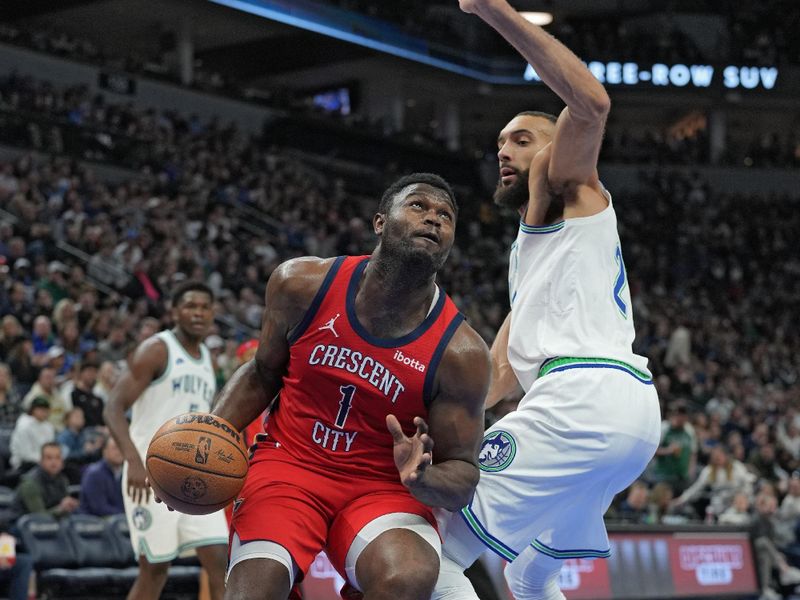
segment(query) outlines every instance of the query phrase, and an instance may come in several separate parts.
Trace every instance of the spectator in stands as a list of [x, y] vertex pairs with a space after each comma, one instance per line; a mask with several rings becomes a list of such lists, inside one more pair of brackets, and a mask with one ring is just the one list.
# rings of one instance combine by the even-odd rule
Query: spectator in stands
[[119, 374], [119, 370], [113, 361], [106, 360], [102, 362], [97, 374], [97, 381], [92, 389], [93, 394], [101, 399], [104, 405], [107, 401], [111, 390], [115, 384]]
[[773, 520], [775, 525], [776, 543], [791, 559], [794, 565], [800, 558], [800, 545], [797, 533], [800, 526], [800, 473], [794, 472], [788, 482], [788, 489]]
[[136, 336], [135, 340], [137, 345], [161, 330], [162, 328], [161, 324], [158, 319], [152, 317], [148, 317], [143, 319]]
[[59, 261], [52, 261], [47, 266], [47, 275], [38, 282], [39, 287], [48, 291], [52, 299], [53, 303], [57, 305], [60, 301], [68, 297], [68, 285], [65, 276], [69, 272], [69, 268], [63, 263]]
[[26, 393], [36, 380], [40, 370], [32, 363], [32, 345], [31, 340], [24, 336], [20, 336], [14, 342], [6, 358], [6, 360], [16, 380], [19, 393]]
[[37, 364], [44, 364], [47, 352], [51, 347], [55, 345], [55, 338], [52, 328], [52, 324], [50, 318], [44, 315], [40, 315], [34, 319], [33, 325], [32, 338], [34, 357]]
[[11, 286], [11, 289], [8, 295], [7, 302], [3, 309], [5, 315], [11, 315], [16, 317], [20, 322], [25, 331], [29, 331], [35, 314], [32, 303], [29, 300], [27, 288], [24, 282], [16, 279]]
[[756, 478], [741, 462], [732, 458], [723, 446], [715, 446], [711, 451], [709, 464], [704, 467], [693, 484], [674, 500], [674, 506], [678, 507], [694, 501], [705, 494], [708, 506], [696, 512], [703, 514], [721, 515], [731, 504], [736, 493], [741, 492], [748, 494], [752, 493], [752, 488]]
[[770, 443], [765, 443], [751, 451], [748, 462], [760, 479], [775, 485], [784, 492], [788, 483], [789, 475], [780, 465], [777, 459], [774, 445]]
[[721, 525], [728, 525], [745, 527], [750, 525], [753, 520], [753, 516], [750, 510], [750, 495], [746, 492], [739, 492], [734, 496], [732, 504], [718, 517], [717, 522]]
[[636, 481], [630, 486], [626, 497], [621, 503], [614, 515], [614, 520], [632, 524], [642, 524], [647, 522], [649, 517], [649, 489], [646, 483], [642, 481]]
[[7, 357], [13, 347], [16, 343], [18, 338], [24, 335], [24, 331], [17, 317], [12, 314], [6, 314], [0, 323], [0, 357], [4, 358]]
[[796, 460], [800, 459], [800, 428], [794, 418], [796, 413], [791, 409], [784, 417], [779, 420], [776, 428], [777, 440], [782, 449], [786, 451]]
[[68, 401], [64, 399], [56, 386], [56, 369], [48, 365], [41, 368], [36, 381], [30, 390], [23, 399], [22, 405], [23, 409], [28, 409], [31, 405], [33, 398], [45, 398], [48, 402], [50, 410], [49, 418], [55, 427], [60, 430], [63, 426], [64, 415], [71, 406]]
[[58, 374], [63, 375], [68, 374], [75, 365], [79, 363], [81, 357], [88, 349], [87, 341], [82, 339], [77, 319], [72, 319], [64, 322], [59, 332], [58, 347], [64, 348], [64, 361]]
[[800, 517], [800, 472], [794, 472], [791, 477], [788, 484], [788, 492], [781, 502], [778, 515], [781, 520], [789, 521], [797, 524]]
[[62, 456], [60, 444], [56, 442], [47, 442], [41, 448], [39, 465], [24, 475], [16, 491], [16, 500], [19, 515], [46, 513], [58, 518], [72, 514], [77, 508], [79, 503], [77, 499], [69, 495], [69, 483], [67, 478], [63, 473], [64, 462]]
[[661, 482], [654, 485], [650, 493], [649, 514], [649, 522], [656, 524], [664, 523], [666, 518], [671, 517], [673, 512], [671, 506], [674, 496], [671, 485], [665, 482]]
[[[97, 433], [95, 429], [90, 429], [86, 427], [83, 410], [78, 407], [74, 407], [67, 412], [64, 421], [64, 429], [57, 434], [56, 441], [61, 445], [63, 458], [69, 463], [76, 465], [81, 465], [92, 460], [96, 459], [103, 442], [103, 436]], [[70, 475], [70, 481], [74, 480]], [[76, 476], [76, 480], [81, 479]]]
[[21, 413], [21, 409], [19, 399], [13, 384], [13, 378], [9, 367], [7, 364], [0, 362], [0, 427], [14, 427]]
[[662, 437], [660, 445], [656, 452], [654, 474], [654, 480], [667, 482], [672, 486], [674, 493], [680, 493], [687, 487], [695, 463], [697, 448], [694, 433], [688, 425], [688, 410], [685, 404], [681, 402], [676, 404], [671, 410], [671, 414], [668, 421], [662, 425]]
[[78, 313], [76, 309], [75, 303], [70, 297], [65, 297], [57, 303], [53, 311], [52, 320], [57, 331], [62, 331], [67, 322], [78, 319]]
[[779, 600], [783, 597], [776, 592], [773, 586], [772, 572], [777, 569], [779, 573], [779, 583], [784, 586], [800, 584], [800, 570], [789, 565], [784, 554], [779, 551], [775, 541], [775, 531], [773, 519], [777, 509], [777, 501], [774, 495], [766, 491], [762, 491], [757, 496], [755, 502], [756, 513], [752, 533], [762, 589], [761, 600]]
[[21, 414], [12, 433], [10, 443], [10, 464], [14, 468], [24, 472], [35, 466], [41, 460], [41, 449], [44, 444], [54, 442], [56, 434], [55, 426], [49, 421], [50, 409], [50, 404], [46, 397], [35, 397], [30, 404], [29, 414]]
[[113, 324], [107, 337], [98, 343], [98, 350], [102, 360], [108, 360], [117, 361], [126, 359], [127, 354], [130, 347], [127, 334], [124, 326], [120, 321]]
[[78, 374], [74, 384], [74, 388], [71, 393], [70, 398], [73, 407], [77, 407], [82, 409], [85, 417], [85, 425], [88, 427], [100, 427], [104, 426], [102, 414], [104, 406], [103, 400], [93, 392], [95, 386], [98, 381], [98, 368], [96, 363], [85, 361], [80, 364]]
[[85, 471], [81, 480], [81, 488], [79, 512], [103, 517], [118, 514], [124, 514], [124, 508], [121, 484], [122, 467], [124, 459], [115, 441], [111, 436], [106, 436], [102, 452], [102, 459], [88, 466]]

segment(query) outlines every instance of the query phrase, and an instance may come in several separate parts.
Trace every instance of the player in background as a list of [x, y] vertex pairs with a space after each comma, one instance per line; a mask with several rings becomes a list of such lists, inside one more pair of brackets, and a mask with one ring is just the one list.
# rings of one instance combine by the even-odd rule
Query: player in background
[[372, 224], [380, 241], [371, 256], [324, 259], [308, 257], [291, 260], [278, 267], [268, 282], [261, 338], [255, 359], [238, 370], [223, 390], [214, 413], [242, 429], [279, 398], [279, 403], [269, 416], [266, 434], [257, 445], [244, 489], [235, 503], [226, 598], [230, 600], [283, 600], [323, 547], [339, 572], [369, 600], [428, 600], [438, 575], [440, 543], [430, 506], [457, 510], [469, 502], [478, 479], [477, 452], [483, 430], [483, 406], [490, 370], [488, 348], [434, 281], [453, 244], [458, 206], [449, 185], [437, 175], [416, 174], [400, 179], [385, 191]]
[[[208, 574], [210, 592], [213, 600], [221, 600], [224, 592], [224, 578], [227, 555], [228, 527], [222, 511], [209, 515], [193, 516], [170, 511], [164, 504], [156, 503], [146, 482], [146, 473], [143, 461], [152, 436], [167, 419], [186, 412], [210, 412], [215, 393], [215, 378], [209, 352], [203, 342], [213, 321], [213, 292], [204, 283], [188, 281], [179, 285], [172, 294], [172, 316], [176, 327], [156, 334], [143, 341], [135, 351], [129, 363], [129, 369], [123, 373], [112, 390], [103, 416], [125, 459], [122, 479], [124, 503], [134, 549], [139, 561], [139, 574], [128, 596], [128, 600], [153, 600], [159, 597], [167, 578], [170, 562], [186, 550], [195, 549], [201, 564]], [[131, 408], [130, 426], [124, 414]]]
[[444, 533], [442, 573], [433, 599], [477, 599], [462, 572], [487, 548], [510, 562], [505, 574], [516, 600], [563, 600], [557, 581], [563, 559], [608, 557], [609, 545], [603, 517], [615, 494], [629, 486], [645, 468], [659, 443], [660, 409], [645, 358], [632, 353], [634, 330], [630, 297], [611, 196], [598, 179], [597, 160], [611, 103], [605, 89], [573, 53], [542, 29], [526, 21], [506, 0], [460, 0], [461, 9], [482, 19], [512, 44], [567, 106], [558, 117], [536, 112], [518, 113], [498, 135], [499, 180], [495, 203], [519, 212], [521, 219], [517, 239], [511, 250], [509, 273], [511, 310], [492, 347], [494, 382], [488, 401], [493, 402], [514, 391], [518, 380], [526, 394], [516, 410], [501, 419], [486, 432], [480, 456], [481, 479], [470, 505], [448, 518]]

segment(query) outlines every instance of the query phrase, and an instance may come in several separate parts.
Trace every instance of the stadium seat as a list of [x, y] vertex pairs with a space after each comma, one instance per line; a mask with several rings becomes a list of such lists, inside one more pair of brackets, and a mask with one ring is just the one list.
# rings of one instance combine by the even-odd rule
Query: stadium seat
[[11, 488], [4, 486], [0, 486], [0, 524], [7, 526], [12, 522], [13, 522], [17, 515], [17, 511], [14, 506], [15, 495], [15, 491]]
[[78, 566], [74, 548], [66, 530], [51, 515], [37, 514], [28, 514], [19, 518], [17, 525], [24, 545], [33, 558], [37, 571], [42, 571], [55, 568], [72, 568]]
[[107, 567], [111, 568], [120, 566], [123, 560], [120, 556], [111, 528], [107, 522], [99, 517], [88, 515], [72, 515], [64, 520], [63, 525], [66, 528], [74, 548], [78, 567], [82, 568], [89, 567]]
[[[80, 568], [57, 574], [71, 581], [73, 586], [79, 591], [95, 589], [101, 585], [108, 591], [129, 589], [139, 571], [135, 568], [119, 568], [125, 561], [116, 542], [111, 524], [102, 518], [89, 515], [73, 515], [64, 520], [63, 525], [67, 530], [75, 551], [77, 563]], [[55, 573], [50, 573], [50, 579], [54, 580]]]

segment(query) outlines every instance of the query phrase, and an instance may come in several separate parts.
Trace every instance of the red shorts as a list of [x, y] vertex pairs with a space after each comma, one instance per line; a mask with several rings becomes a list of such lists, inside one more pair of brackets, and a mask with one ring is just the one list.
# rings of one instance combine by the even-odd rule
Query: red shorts
[[436, 521], [430, 508], [420, 502], [397, 480], [378, 480], [358, 479], [339, 473], [318, 471], [298, 463], [281, 448], [275, 448], [272, 442], [261, 442], [250, 466], [244, 487], [239, 495], [231, 526], [231, 535], [235, 531], [242, 543], [259, 540], [272, 541], [286, 548], [302, 574], [306, 572], [318, 553], [324, 549], [333, 565], [346, 580], [345, 561], [349, 549], [358, 532], [371, 521], [383, 515], [394, 513], [411, 513], [423, 517], [438, 531]]

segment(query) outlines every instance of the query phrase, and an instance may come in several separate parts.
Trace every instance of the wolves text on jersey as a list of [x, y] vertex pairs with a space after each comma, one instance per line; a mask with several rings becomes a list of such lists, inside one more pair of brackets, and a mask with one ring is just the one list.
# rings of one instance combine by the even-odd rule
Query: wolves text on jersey
[[400, 381], [387, 367], [377, 360], [369, 356], [365, 356], [362, 352], [339, 346], [319, 344], [314, 347], [308, 359], [308, 365], [326, 366], [347, 371], [352, 374], [356, 374], [371, 385], [394, 403], [406, 388]]
[[213, 399], [215, 391], [214, 386], [210, 385], [207, 381], [200, 377], [190, 374], [186, 374], [172, 379], [172, 391], [173, 395], [180, 392], [193, 395], [200, 395], [206, 401], [210, 403]]

